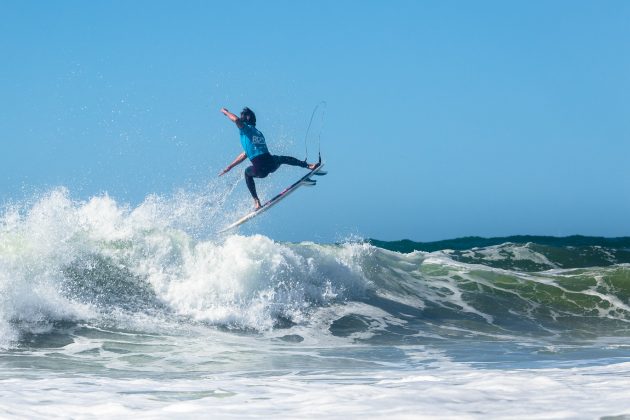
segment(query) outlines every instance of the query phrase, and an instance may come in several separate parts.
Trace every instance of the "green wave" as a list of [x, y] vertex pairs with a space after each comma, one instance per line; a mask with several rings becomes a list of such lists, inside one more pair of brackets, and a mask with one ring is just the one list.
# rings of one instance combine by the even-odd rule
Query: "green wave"
[[532, 243], [556, 247], [577, 247], [598, 246], [617, 249], [630, 249], [630, 237], [620, 237], [612, 238], [583, 236], [577, 235], [562, 237], [546, 236], [517, 235], [513, 236], [487, 238], [474, 236], [445, 240], [429, 242], [416, 242], [408, 239], [393, 241], [384, 241], [376, 239], [370, 239], [369, 242], [378, 247], [398, 252], [407, 253], [417, 251], [433, 252], [446, 249], [459, 250], [465, 250], [477, 247], [485, 247], [509, 243], [521, 244]]
[[485, 335], [547, 336], [573, 339], [603, 336], [630, 336], [630, 267], [622, 265], [532, 272], [499, 269], [485, 265], [460, 264], [441, 252], [426, 254], [402, 254], [381, 250], [375, 252], [363, 270], [374, 285], [374, 295], [369, 299], [369, 303], [405, 321], [405, 327], [393, 326], [388, 332], [410, 336], [420, 331], [426, 336], [446, 338]]
[[369, 240], [371, 244], [380, 248], [402, 253], [410, 253], [415, 251], [432, 252], [444, 251], [454, 260], [470, 264], [481, 264], [496, 268], [533, 272], [559, 268], [607, 267], [614, 265], [630, 263], [630, 237], [609, 238], [580, 236], [559, 237], [541, 236], [510, 236], [494, 238], [468, 237], [434, 242], [414, 242], [409, 240], [391, 241]]

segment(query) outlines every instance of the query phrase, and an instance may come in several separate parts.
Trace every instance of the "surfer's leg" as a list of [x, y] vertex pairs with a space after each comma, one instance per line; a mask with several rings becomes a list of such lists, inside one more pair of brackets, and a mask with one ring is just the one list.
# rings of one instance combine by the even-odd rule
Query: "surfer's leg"
[[297, 166], [310, 169], [311, 170], [315, 169], [319, 164], [315, 163], [308, 164], [306, 161], [302, 161], [290, 156], [273, 156], [276, 167], [272, 172], [276, 170], [280, 165], [285, 164], [293, 166]]
[[305, 168], [309, 167], [306, 161], [301, 161], [293, 157], [289, 156], [278, 156], [274, 155], [273, 157], [275, 164], [274, 172], [280, 165], [286, 164], [292, 166], [297, 166]]
[[297, 166], [305, 168], [307, 167], [307, 165], [306, 161], [302, 161], [290, 156], [274, 156], [275, 163], [279, 166], [285, 164], [293, 166]]
[[245, 171], [245, 176], [246, 184], [255, 202], [255, 210], [259, 209], [261, 206], [259, 198], [258, 198], [254, 181], [255, 171], [253, 166], [249, 166]]

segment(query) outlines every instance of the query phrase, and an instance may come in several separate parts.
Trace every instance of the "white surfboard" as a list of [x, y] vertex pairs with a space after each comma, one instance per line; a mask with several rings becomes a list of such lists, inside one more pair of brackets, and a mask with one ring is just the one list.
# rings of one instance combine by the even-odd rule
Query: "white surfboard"
[[316, 181], [310, 178], [316, 175], [324, 175], [328, 172], [323, 171], [322, 168], [324, 164], [320, 162], [319, 166], [312, 170], [297, 181], [266, 202], [258, 209], [246, 215], [218, 232], [219, 233], [224, 233], [239, 226], [262, 213], [272, 207], [297, 189], [301, 186], [315, 186]]

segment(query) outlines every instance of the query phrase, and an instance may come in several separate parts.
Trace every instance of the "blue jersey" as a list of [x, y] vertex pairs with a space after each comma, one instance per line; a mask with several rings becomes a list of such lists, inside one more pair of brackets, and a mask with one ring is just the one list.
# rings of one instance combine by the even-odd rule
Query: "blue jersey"
[[240, 130], [240, 136], [241, 144], [247, 156], [250, 160], [255, 157], [267, 153], [269, 153], [267, 148], [265, 139], [263, 134], [253, 126], [248, 124], [243, 124], [243, 126]]

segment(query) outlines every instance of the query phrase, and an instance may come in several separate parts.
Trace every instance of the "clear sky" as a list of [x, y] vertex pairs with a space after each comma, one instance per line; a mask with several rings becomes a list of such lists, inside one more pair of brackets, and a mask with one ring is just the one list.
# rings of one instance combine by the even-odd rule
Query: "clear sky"
[[[336, 241], [351, 235], [384, 239], [436, 240], [470, 235], [493, 236], [516, 234], [630, 236], [630, 2], [626, 1], [216, 1], [0, 1], [0, 144], [0, 193], [5, 204], [62, 185], [78, 200], [107, 192], [119, 202], [137, 206], [149, 193], [168, 195], [180, 188], [193, 190], [202, 185], [228, 185], [240, 178], [244, 165], [217, 181], [215, 175], [240, 152], [237, 129], [218, 111], [223, 106], [237, 113], [245, 105], [253, 109], [272, 152], [304, 156], [304, 135], [313, 108], [324, 99], [328, 106], [320, 145], [330, 173], [314, 188], [301, 190], [243, 231], [259, 232], [280, 240]], [[284, 168], [259, 184], [268, 196], [302, 173], [298, 169]], [[231, 199], [249, 201], [243, 181]], [[313, 158], [317, 142], [311, 142], [309, 151]]]

